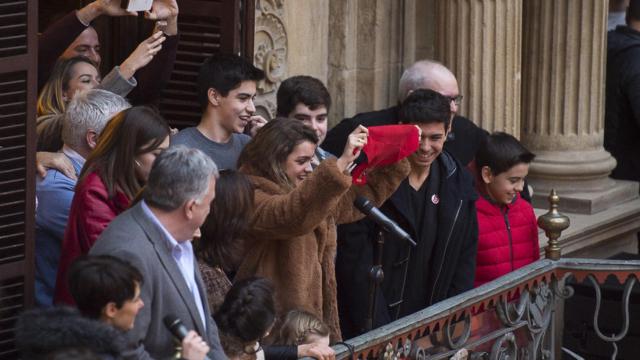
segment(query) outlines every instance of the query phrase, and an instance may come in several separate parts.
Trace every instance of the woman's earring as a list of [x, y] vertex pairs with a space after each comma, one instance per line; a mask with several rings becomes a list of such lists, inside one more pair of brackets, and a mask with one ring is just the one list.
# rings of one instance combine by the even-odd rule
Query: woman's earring
[[136, 166], [141, 167], [141, 165], [138, 160], [134, 160], [134, 161], [136, 165]]

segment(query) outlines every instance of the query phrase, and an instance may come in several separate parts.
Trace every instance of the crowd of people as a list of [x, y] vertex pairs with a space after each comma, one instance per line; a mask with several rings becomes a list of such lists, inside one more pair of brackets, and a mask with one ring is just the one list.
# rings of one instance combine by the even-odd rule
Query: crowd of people
[[[99, 39], [90, 22], [98, 16], [130, 16], [116, 0], [98, 0], [54, 23], [40, 38], [38, 129], [36, 236], [36, 309], [23, 313], [16, 327], [16, 342], [26, 359], [167, 359], [292, 359], [309, 356], [324, 360], [335, 357], [330, 346], [483, 284], [538, 259], [538, 234], [525, 180], [533, 155], [510, 134], [488, 133], [457, 113], [462, 98], [455, 76], [442, 64], [425, 59], [410, 66], [400, 79], [398, 104], [388, 109], [359, 114], [328, 129], [331, 95], [321, 80], [301, 74], [282, 81], [277, 94], [277, 118], [269, 121], [256, 113], [257, 84], [266, 74], [243, 58], [232, 54], [213, 54], [201, 66], [197, 84], [202, 112], [200, 124], [174, 132], [154, 107], [176, 55], [178, 6], [175, 0], [155, 0], [146, 17], [159, 22], [155, 31], [122, 63], [101, 79]], [[353, 205], [360, 196], [366, 198], [408, 233], [416, 245], [382, 233], [382, 227]], [[369, 313], [370, 272], [378, 258], [386, 275], [373, 294], [374, 312]], [[386, 239], [383, 253], [375, 246], [380, 236]]]

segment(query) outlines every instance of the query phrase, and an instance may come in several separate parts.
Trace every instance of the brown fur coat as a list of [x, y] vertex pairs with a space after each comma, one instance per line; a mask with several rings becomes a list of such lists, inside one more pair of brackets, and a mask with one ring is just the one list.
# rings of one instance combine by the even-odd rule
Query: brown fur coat
[[304, 181], [295, 189], [288, 191], [271, 180], [252, 174], [250, 169], [240, 169], [250, 176], [255, 188], [255, 209], [253, 213], [248, 238], [256, 240], [248, 244], [245, 256], [235, 280], [255, 275], [268, 278], [274, 283], [277, 315], [281, 318], [290, 310], [301, 309], [315, 314], [330, 327], [332, 343], [341, 339], [337, 307], [336, 279], [334, 266], [336, 254], [336, 224], [358, 221], [364, 216], [352, 205], [356, 195], [363, 195], [378, 205], [384, 202], [396, 189], [409, 172], [410, 167], [406, 159], [394, 165], [381, 168], [368, 175], [368, 184], [364, 186], [351, 186], [351, 177], [341, 173], [336, 166], [336, 159], [327, 159]]

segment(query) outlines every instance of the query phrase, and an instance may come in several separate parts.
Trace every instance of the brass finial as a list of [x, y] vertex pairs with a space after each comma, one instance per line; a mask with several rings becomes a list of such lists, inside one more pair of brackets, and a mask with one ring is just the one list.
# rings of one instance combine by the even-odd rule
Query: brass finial
[[549, 200], [550, 208], [548, 212], [538, 218], [537, 222], [538, 226], [544, 230], [546, 235], [549, 239], [548, 244], [545, 248], [545, 257], [552, 260], [558, 260], [561, 256], [561, 249], [558, 240], [562, 232], [569, 227], [570, 223], [569, 218], [558, 211], [558, 206], [560, 199], [555, 190], [556, 189], [552, 189], [548, 199]]

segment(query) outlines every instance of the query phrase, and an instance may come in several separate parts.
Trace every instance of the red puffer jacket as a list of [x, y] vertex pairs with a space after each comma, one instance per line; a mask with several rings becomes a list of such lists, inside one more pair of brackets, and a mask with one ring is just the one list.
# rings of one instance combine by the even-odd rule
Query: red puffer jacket
[[538, 229], [535, 215], [532, 206], [518, 195], [516, 199], [511, 205], [502, 206], [493, 203], [480, 194], [476, 203], [479, 234], [476, 264], [476, 271], [474, 288], [533, 262], [539, 259]]
[[71, 207], [62, 245], [61, 254], [56, 280], [54, 303], [58, 304], [62, 303], [71, 305], [75, 304], [69, 292], [67, 284], [67, 271], [73, 261], [81, 255], [87, 254], [101, 233], [115, 217], [129, 207], [130, 199], [123, 193], [118, 191], [113, 198], [109, 198], [107, 189], [97, 172], [91, 172], [81, 183], [77, 185]]

